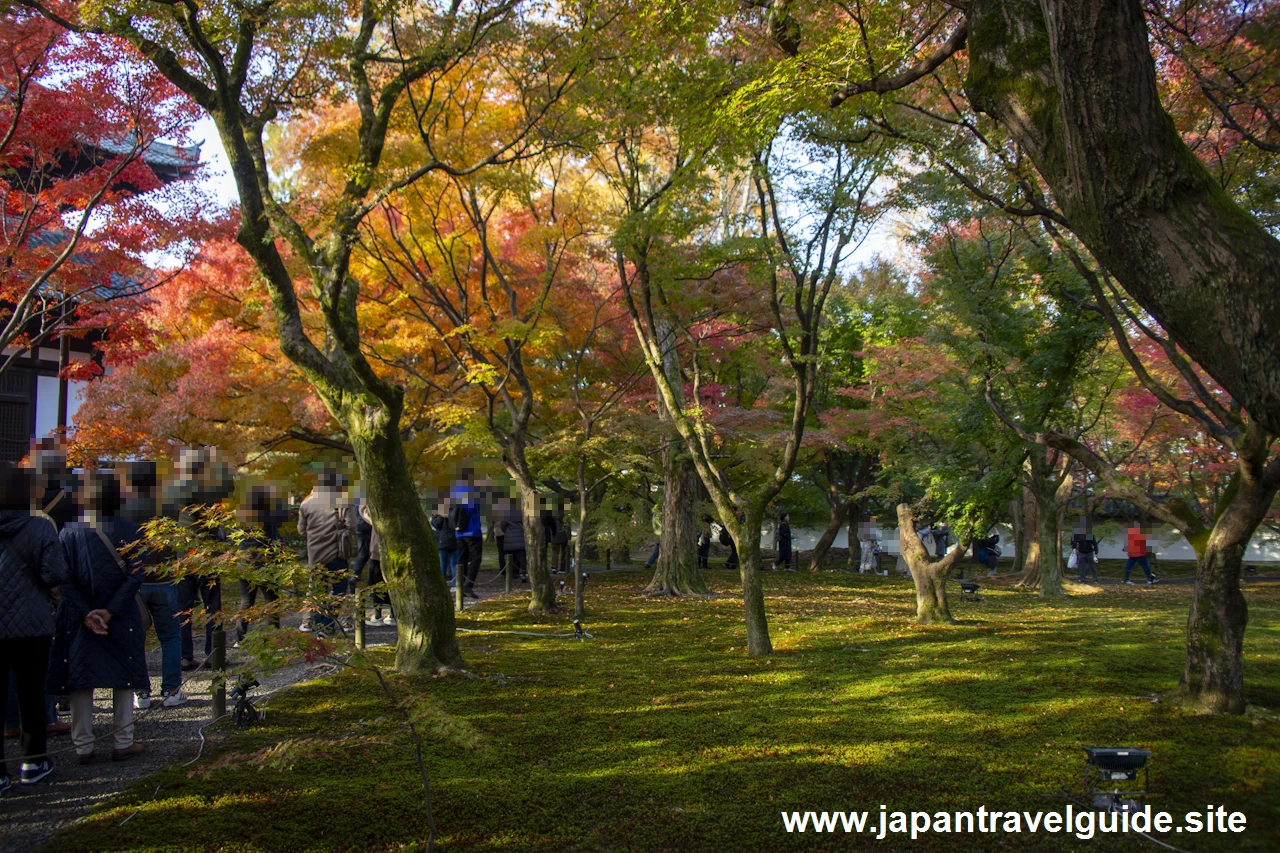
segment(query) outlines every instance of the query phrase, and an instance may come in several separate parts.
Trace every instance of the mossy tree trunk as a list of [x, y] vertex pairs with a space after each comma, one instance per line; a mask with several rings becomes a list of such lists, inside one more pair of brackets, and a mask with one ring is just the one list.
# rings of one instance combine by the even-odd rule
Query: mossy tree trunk
[[1186, 661], [1183, 676], [1174, 696], [1176, 704], [1203, 713], [1243, 713], [1245, 709], [1243, 674], [1243, 644], [1248, 614], [1240, 583], [1244, 553], [1253, 534], [1270, 508], [1277, 489], [1260, 478], [1238, 472], [1220, 503], [1226, 504], [1209, 534], [1198, 538], [1199, 548], [1195, 587], [1188, 622]]
[[973, 0], [966, 7], [969, 64], [964, 88], [972, 105], [1002, 124], [1035, 164], [1071, 229], [1125, 289], [1195, 361], [1236, 399], [1245, 411], [1272, 434], [1280, 434], [1280, 304], [1280, 241], [1230, 196], [1188, 148], [1160, 100], [1147, 23], [1139, 0]]
[[516, 477], [520, 493], [526, 548], [526, 564], [531, 588], [530, 595], [529, 611], [535, 613], [548, 613], [557, 611], [556, 591], [544, 558], [545, 531], [541, 518], [541, 503], [543, 496], [532, 481]]
[[773, 650], [768, 630], [762, 585], [761, 522], [764, 507], [758, 505], [744, 508], [741, 520], [734, 519], [727, 526], [737, 548], [743, 597], [748, 656], [761, 657], [771, 654]]
[[1020, 489], [1017, 497], [1009, 502], [1008, 506], [1013, 536], [1014, 557], [1013, 572], [1020, 575], [1025, 567], [1027, 538], [1024, 523], [1024, 514], [1022, 504], [1022, 494]]
[[664, 487], [661, 520], [660, 550], [652, 579], [646, 589], [646, 593], [676, 596], [706, 594], [707, 588], [697, 564], [697, 533], [696, 520], [697, 474], [692, 461], [678, 436], [673, 435], [663, 448]]
[[[488, 39], [457, 40], [451, 34], [475, 22], [473, 11], [459, 7], [400, 44], [414, 43], [419, 53], [399, 56], [396, 75], [379, 73], [387, 57], [370, 44], [387, 44], [386, 9], [369, 4], [356, 11], [350, 38], [334, 49], [344, 53], [327, 67], [340, 75], [352, 102], [360, 105], [343, 182], [320, 214], [310, 208], [301, 216], [274, 192], [275, 165], [265, 142], [266, 129], [277, 117], [278, 105], [261, 101], [252, 69], [269, 62], [281, 21], [256, 9], [227, 7], [225, 26], [212, 33], [207, 19], [191, 13], [180, 28], [173, 28], [167, 12], [138, 8], [133, 15], [100, 17], [93, 25], [130, 43], [171, 82], [210, 115], [227, 155], [239, 202], [237, 241], [256, 265], [271, 303], [281, 351], [301, 372], [349, 438], [381, 537], [384, 567], [398, 615], [397, 667], [408, 672], [463, 666], [453, 616], [424, 511], [412, 481], [400, 434], [405, 390], [379, 375], [366, 360], [357, 308], [362, 283], [352, 274], [352, 258], [366, 216], [377, 206], [369, 200], [390, 180], [381, 163], [392, 115], [403, 106], [408, 91], [442, 67], [484, 49]], [[471, 173], [501, 159], [496, 152], [469, 163], [432, 162], [418, 171], [417, 178], [454, 167]], [[314, 297], [317, 317], [304, 323], [296, 285], [303, 281]], [[303, 57], [297, 71], [305, 78], [313, 66]], [[61, 25], [77, 31], [81, 25], [49, 14]], [[423, 141], [434, 129], [425, 124], [420, 127]]]
[[453, 603], [441, 572], [434, 539], [410, 475], [399, 433], [397, 411], [362, 409], [344, 420], [349, 423], [348, 432], [379, 538], [383, 571], [397, 618], [396, 668], [403, 672], [431, 671], [443, 666], [458, 667], [464, 665], [456, 641]]
[[1023, 516], [1022, 521], [1023, 537], [1026, 547], [1026, 552], [1023, 563], [1023, 573], [1017, 585], [1030, 589], [1039, 588], [1041, 571], [1040, 562], [1040, 521], [1039, 504], [1028, 486], [1021, 486], [1022, 492], [1021, 504]]
[[955, 621], [949, 610], [946, 594], [947, 575], [967, 549], [968, 543], [960, 540], [941, 558], [935, 558], [928, 554], [922, 542], [916, 534], [912, 509], [906, 504], [899, 504], [897, 508], [900, 547], [915, 584], [917, 599], [917, 622], [921, 624], [949, 624]]

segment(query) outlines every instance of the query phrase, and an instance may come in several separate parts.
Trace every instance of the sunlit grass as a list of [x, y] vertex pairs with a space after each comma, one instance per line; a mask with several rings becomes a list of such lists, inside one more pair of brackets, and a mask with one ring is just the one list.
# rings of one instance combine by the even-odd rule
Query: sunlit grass
[[[461, 634], [468, 663], [475, 674], [506, 679], [395, 679], [400, 690], [424, 692], [485, 738], [479, 749], [432, 742], [428, 756], [441, 850], [703, 850], [962, 849], [1128, 849], [1146, 842], [1131, 837], [1084, 842], [1046, 835], [999, 839], [960, 835], [880, 842], [843, 836], [786, 835], [778, 811], [838, 809], [1043, 809], [1055, 804], [1043, 794], [1079, 785], [1083, 746], [1121, 744], [1151, 748], [1153, 805], [1177, 813], [1219, 802], [1249, 815], [1246, 835], [1179, 838], [1188, 851], [1280, 849], [1280, 722], [1280, 587], [1247, 588], [1251, 616], [1246, 653], [1247, 696], [1273, 713], [1244, 718], [1195, 718], [1151, 699], [1177, 684], [1190, 587], [1117, 587], [1055, 602], [1009, 589], [987, 589], [982, 603], [952, 602], [958, 626], [921, 628], [911, 623], [915, 600], [907, 583], [896, 578], [800, 573], [765, 577], [775, 654], [763, 660], [746, 659], [736, 578], [712, 571], [716, 598], [675, 601], [641, 598], [642, 572], [593, 575], [589, 592], [589, 642], [495, 634]], [[409, 739], [371, 679], [347, 673], [274, 696], [265, 726], [218, 736], [197, 769], [166, 771], [58, 838], [56, 850], [421, 850], [427, 828]], [[467, 613], [466, 628], [563, 631], [566, 619], [529, 617], [520, 599], [486, 601]], [[299, 759], [289, 770], [244, 769], [239, 758], [287, 737], [330, 740], [320, 757]]]

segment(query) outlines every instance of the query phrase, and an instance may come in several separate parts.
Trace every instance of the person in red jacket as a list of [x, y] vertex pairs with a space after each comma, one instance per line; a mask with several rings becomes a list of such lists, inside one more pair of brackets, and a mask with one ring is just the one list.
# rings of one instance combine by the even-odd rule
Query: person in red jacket
[[1153, 574], [1149, 564], [1147, 538], [1140, 526], [1131, 526], [1128, 530], [1126, 549], [1128, 556], [1125, 569], [1125, 584], [1134, 584], [1130, 579], [1131, 569], [1136, 562], [1141, 566], [1147, 578], [1147, 584], [1154, 584], [1158, 582], [1158, 578]]

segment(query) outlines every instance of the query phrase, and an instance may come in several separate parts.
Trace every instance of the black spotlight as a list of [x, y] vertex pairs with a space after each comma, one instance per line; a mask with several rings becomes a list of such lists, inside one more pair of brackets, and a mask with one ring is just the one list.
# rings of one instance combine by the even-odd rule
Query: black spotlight
[[973, 602], [979, 602], [982, 600], [979, 594], [980, 587], [977, 583], [970, 581], [960, 581], [960, 587], [962, 600]]
[[[1152, 754], [1149, 750], [1129, 747], [1085, 747], [1086, 761], [1084, 780], [1085, 797], [1091, 797], [1095, 808], [1105, 811], [1131, 810], [1137, 808], [1137, 802], [1131, 798], [1147, 796], [1148, 772], [1147, 762]], [[1142, 774], [1142, 786], [1131, 790], [1121, 790], [1122, 787], [1135, 787], [1140, 770]], [[1135, 786], [1120, 786], [1120, 782], [1135, 783]]]

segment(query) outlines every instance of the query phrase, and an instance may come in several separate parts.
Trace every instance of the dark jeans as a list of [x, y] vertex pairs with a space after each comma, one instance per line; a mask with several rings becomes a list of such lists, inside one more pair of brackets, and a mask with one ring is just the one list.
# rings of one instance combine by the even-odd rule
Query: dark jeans
[[1135, 563], [1139, 564], [1142, 568], [1147, 578], [1150, 579], [1154, 576], [1149, 564], [1149, 558], [1145, 555], [1140, 556], [1129, 557], [1126, 563], [1124, 580], [1127, 581], [1130, 579], [1130, 573], [1132, 568]]
[[645, 569], [652, 568], [659, 558], [660, 552], [660, 541], [655, 541], [654, 547], [650, 557], [646, 560]]
[[[382, 573], [380, 559], [370, 559], [367, 564], [369, 570], [368, 579], [368, 586], [371, 587], [378, 584], [383, 584], [385, 579]], [[372, 607], [380, 610], [383, 606], [390, 609], [390, 599], [385, 588], [374, 592], [371, 602]]]
[[[266, 586], [260, 587], [252, 584], [243, 578], [239, 581], [240, 599], [240, 607], [242, 611], [254, 607], [259, 593], [261, 593], [265, 603], [269, 604], [277, 600], [279, 596], [276, 590]], [[241, 616], [237, 621], [236, 632], [236, 641], [238, 642], [244, 639], [251, 627], [251, 623]], [[278, 613], [272, 613], [269, 620], [273, 627], [280, 628], [280, 619]]]
[[[336, 611], [338, 605], [336, 601], [325, 602], [321, 609], [313, 612], [313, 624], [319, 628], [332, 628], [335, 624], [330, 614]], [[332, 582], [330, 589], [330, 595], [335, 596], [346, 595], [350, 590], [350, 576], [343, 574], [340, 579]], [[322, 567], [332, 576], [338, 576], [337, 573], [342, 572], [348, 568], [348, 562], [342, 558], [336, 558]]]
[[510, 551], [506, 553], [507, 561], [506, 565], [507, 571], [512, 573], [513, 578], [518, 577], [522, 578], [527, 576], [527, 553], [525, 549], [514, 551]]
[[181, 687], [181, 630], [176, 614], [178, 610], [177, 594], [173, 585], [169, 583], [143, 583], [139, 594], [151, 615], [155, 632], [160, 644], [162, 661], [162, 691], [167, 694], [176, 691]]
[[793, 556], [790, 548], [786, 548], [785, 550], [781, 549], [779, 551], [776, 565], [786, 569], [790, 569], [792, 564]]
[[1081, 583], [1085, 582], [1087, 576], [1091, 571], [1094, 580], [1098, 581], [1096, 553], [1078, 553], [1077, 558], [1079, 575], [1078, 579]]
[[205, 649], [204, 653], [207, 657], [212, 651], [212, 636], [215, 629], [215, 616], [220, 616], [222, 609], [220, 580], [210, 577], [187, 576], [176, 583], [178, 612], [184, 614], [179, 617], [181, 621], [181, 658], [190, 660], [194, 658], [194, 639], [192, 627], [195, 603], [198, 597], [206, 611], [205, 642]]
[[567, 573], [569, 569], [570, 559], [570, 546], [568, 542], [552, 543], [552, 566], [556, 568], [562, 573]]
[[[502, 572], [507, 563], [507, 556], [508, 552], [504, 549], [504, 536], [495, 535], [495, 544], [498, 557], [498, 572]], [[463, 547], [459, 539], [460, 547]]]
[[438, 550], [441, 569], [443, 575], [448, 582], [452, 584], [455, 575], [459, 557], [458, 548], [454, 548]]
[[[22, 753], [24, 757], [41, 755], [46, 752], [46, 702], [44, 686], [48, 668], [51, 636], [0, 639], [0, 707], [7, 707], [10, 687], [10, 672], [15, 678], [20, 720]], [[4, 764], [4, 739], [0, 736], [0, 765], [7, 776], [7, 768]]]
[[698, 569], [709, 569], [709, 547], [705, 548], [699, 546], [697, 550]]
[[457, 538], [458, 548], [458, 560], [457, 573], [467, 587], [473, 586], [479, 572], [482, 555], [482, 540], [478, 537], [459, 537]]

